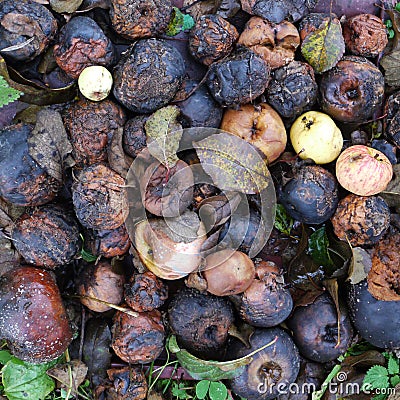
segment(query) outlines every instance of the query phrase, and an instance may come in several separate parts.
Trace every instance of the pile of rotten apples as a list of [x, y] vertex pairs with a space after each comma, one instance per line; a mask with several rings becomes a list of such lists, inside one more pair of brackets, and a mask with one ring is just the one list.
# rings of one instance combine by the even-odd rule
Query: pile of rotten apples
[[[54, 360], [68, 350], [71, 357], [87, 362], [94, 395], [98, 399], [143, 399], [147, 397], [146, 366], [164, 357], [166, 336], [174, 334], [180, 347], [205, 360], [227, 360], [242, 357], [274, 340], [274, 344], [257, 353], [239, 375], [226, 382], [233, 395], [248, 399], [275, 399], [279, 383], [323, 382], [326, 366], [362, 338], [380, 349], [400, 349], [400, 240], [398, 148], [400, 144], [400, 92], [386, 85], [379, 59], [392, 47], [383, 19], [389, 15], [372, 6], [346, 14], [329, 14], [329, 4], [317, 5], [317, 0], [238, 0], [213, 2], [157, 0], [80, 1], [74, 10], [64, 10], [63, 1], [0, 1], [1, 72], [13, 87], [16, 81], [39, 90], [60, 91], [76, 83], [83, 69], [96, 65], [110, 70], [113, 80], [112, 92], [104, 100], [94, 80], [91, 101], [80, 94], [62, 104], [53, 97], [34, 107], [26, 95], [13, 104], [30, 111], [12, 116], [0, 132], [0, 336], [14, 355], [32, 364]], [[223, 134], [227, 132], [253, 148], [271, 173], [264, 177], [278, 204], [270, 207], [278, 222], [266, 224], [259, 193], [242, 182], [226, 191], [222, 182], [242, 180], [235, 168], [227, 169], [217, 155], [211, 162], [222, 166], [222, 176], [208, 175], [209, 180], [197, 181], [191, 171], [209, 170], [193, 144]], [[301, 51], [304, 42], [316, 32], [323, 35], [315, 51], [328, 58], [331, 51], [338, 60], [322, 71], [308, 64]], [[165, 119], [155, 129], [183, 130], [181, 142], [161, 149], [169, 155], [164, 159], [147, 148], [154, 140], [154, 121]], [[338, 259], [321, 245], [325, 258], [308, 249], [309, 237], [322, 229], [343, 251]], [[93, 334], [100, 331], [109, 333], [102, 342], [103, 363], [93, 368]], [[193, 27], [173, 37], [169, 32], [181, 15], [178, 8], [193, 17]], [[330, 43], [323, 36], [330, 26], [336, 26], [335, 42]], [[238, 203], [247, 201], [249, 212], [237, 217]], [[230, 161], [239, 149], [233, 145]]]

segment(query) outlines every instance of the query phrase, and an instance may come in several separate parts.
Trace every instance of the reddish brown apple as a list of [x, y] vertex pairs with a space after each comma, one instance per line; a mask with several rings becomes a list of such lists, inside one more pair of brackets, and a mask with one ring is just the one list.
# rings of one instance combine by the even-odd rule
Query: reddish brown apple
[[349, 147], [341, 153], [336, 163], [336, 176], [341, 186], [350, 192], [362, 196], [369, 196], [377, 194], [384, 190], [392, 178], [393, 172], [392, 165], [387, 157], [381, 152], [373, 148], [363, 145], [355, 145]]
[[287, 136], [284, 124], [278, 113], [272, 107], [265, 103], [261, 103], [257, 105], [249, 104], [243, 105], [238, 109], [229, 109], [225, 111], [221, 124], [220, 129], [228, 132], [240, 137], [253, 145], [261, 151], [267, 158], [269, 164], [277, 159], [284, 150], [287, 142]]
[[205, 260], [206, 264], [205, 269], [203, 274], [207, 282], [207, 291], [218, 296], [222, 296], [238, 294], [246, 290], [252, 283], [255, 277], [255, 269], [253, 261], [245, 254], [241, 252], [227, 249], [208, 255]]

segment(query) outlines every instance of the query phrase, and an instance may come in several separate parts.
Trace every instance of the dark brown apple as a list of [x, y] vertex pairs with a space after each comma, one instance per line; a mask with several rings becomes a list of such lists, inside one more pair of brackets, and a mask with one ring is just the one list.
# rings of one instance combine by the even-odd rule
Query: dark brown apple
[[6, 340], [12, 354], [24, 361], [32, 363], [41, 363], [51, 361], [62, 355], [72, 341], [72, 334], [60, 293], [54, 278], [50, 272], [38, 268], [27, 266], [21, 266], [7, 272], [0, 277], [0, 337]]

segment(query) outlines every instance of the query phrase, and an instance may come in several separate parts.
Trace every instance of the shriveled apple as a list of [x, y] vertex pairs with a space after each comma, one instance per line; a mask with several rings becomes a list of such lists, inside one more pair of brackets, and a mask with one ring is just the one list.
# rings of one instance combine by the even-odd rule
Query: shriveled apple
[[277, 159], [284, 150], [287, 142], [287, 136], [285, 127], [280, 116], [272, 107], [265, 103], [261, 103], [257, 105], [248, 104], [243, 105], [238, 109], [229, 109], [225, 111], [221, 124], [220, 129], [236, 135], [258, 148], [267, 158], [268, 162], [270, 163]]
[[392, 178], [393, 172], [393, 168], [388, 158], [380, 151], [364, 145], [355, 145], [349, 147], [341, 153], [336, 163], [336, 176], [341, 186], [350, 192], [362, 196], [369, 196], [377, 194], [384, 190]]
[[172, 280], [182, 278], [195, 270], [200, 265], [201, 259], [201, 247], [206, 238], [206, 232], [203, 224], [194, 212], [188, 211], [176, 218], [166, 219], [151, 219], [140, 222], [136, 227], [135, 232], [135, 245], [142, 261], [148, 269], [160, 278]]

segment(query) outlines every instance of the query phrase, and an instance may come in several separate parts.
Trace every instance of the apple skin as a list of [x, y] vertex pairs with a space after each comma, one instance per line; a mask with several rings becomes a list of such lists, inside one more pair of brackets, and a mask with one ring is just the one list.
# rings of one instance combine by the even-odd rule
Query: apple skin
[[299, 154], [300, 158], [305, 159], [309, 158], [314, 160], [315, 164], [325, 164], [334, 161], [339, 155], [343, 146], [343, 138], [340, 130], [330, 116], [324, 113], [316, 111], [308, 111], [297, 118], [290, 128], [290, 139], [295, 152]]
[[204, 225], [200, 222], [200, 227], [197, 233], [198, 237], [193, 241], [188, 243], [182, 242], [174, 242], [167, 234], [153, 230], [148, 220], [145, 220], [136, 225], [135, 232], [135, 245], [141, 260], [146, 267], [158, 277], [163, 279], [172, 280], [179, 279], [184, 277], [198, 268], [202, 260], [201, 251], [201, 247], [206, 238]]
[[203, 275], [207, 282], [207, 290], [212, 294], [219, 296], [224, 296], [238, 294], [246, 290], [252, 283], [255, 278], [255, 267], [253, 261], [245, 254], [239, 251], [234, 251], [229, 249], [225, 249], [208, 255], [205, 259], [205, 264], [206, 266]]
[[353, 145], [343, 151], [338, 158], [336, 162], [336, 176], [341, 186], [350, 192], [360, 196], [371, 196], [379, 193], [385, 189], [392, 178], [393, 174], [393, 168], [388, 158], [381, 152], [373, 148], [363, 145]]
[[281, 118], [277, 112], [272, 107], [265, 103], [261, 103], [257, 105], [248, 104], [243, 105], [238, 109], [229, 109], [225, 111], [220, 127], [220, 129], [233, 134], [245, 140], [261, 151], [267, 158], [268, 164], [274, 161], [284, 152], [287, 142], [287, 135], [285, 127]]

